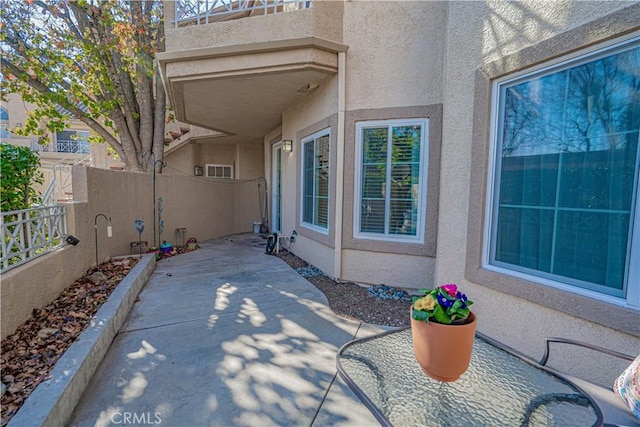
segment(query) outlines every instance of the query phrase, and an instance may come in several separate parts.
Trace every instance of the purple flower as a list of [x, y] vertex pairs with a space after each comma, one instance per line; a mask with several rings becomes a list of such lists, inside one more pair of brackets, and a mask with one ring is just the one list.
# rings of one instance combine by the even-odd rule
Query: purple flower
[[454, 297], [456, 296], [457, 289], [457, 285], [455, 284], [448, 284], [441, 286], [441, 289], [448, 293], [450, 295]]
[[452, 306], [454, 302], [446, 298], [439, 293], [437, 296], [438, 304], [445, 308], [448, 308]]

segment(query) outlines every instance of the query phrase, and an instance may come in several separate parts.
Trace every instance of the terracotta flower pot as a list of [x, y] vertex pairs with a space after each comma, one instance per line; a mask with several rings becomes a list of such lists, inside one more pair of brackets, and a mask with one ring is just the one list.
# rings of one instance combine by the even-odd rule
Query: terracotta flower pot
[[430, 377], [439, 381], [448, 382], [455, 381], [465, 372], [469, 365], [476, 331], [476, 316], [472, 311], [469, 315], [470, 322], [460, 325], [450, 325], [440, 324], [433, 321], [427, 322], [414, 320], [411, 316], [411, 326], [415, 357], [424, 372]]

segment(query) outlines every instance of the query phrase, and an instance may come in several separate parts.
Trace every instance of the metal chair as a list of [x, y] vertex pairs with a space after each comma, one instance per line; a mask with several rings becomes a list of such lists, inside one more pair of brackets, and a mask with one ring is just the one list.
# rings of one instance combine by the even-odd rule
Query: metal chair
[[[620, 398], [614, 393], [612, 388], [607, 388], [565, 373], [561, 372], [549, 367], [546, 367], [555, 371], [558, 375], [563, 376], [590, 395], [596, 402], [602, 411], [604, 418], [604, 426], [640, 426], [640, 421], [625, 405]], [[632, 362], [634, 357], [592, 344], [565, 338], [551, 337], [546, 338], [546, 346], [544, 354], [539, 364], [545, 367], [549, 358], [552, 343], [563, 344], [577, 346], [589, 349]]]

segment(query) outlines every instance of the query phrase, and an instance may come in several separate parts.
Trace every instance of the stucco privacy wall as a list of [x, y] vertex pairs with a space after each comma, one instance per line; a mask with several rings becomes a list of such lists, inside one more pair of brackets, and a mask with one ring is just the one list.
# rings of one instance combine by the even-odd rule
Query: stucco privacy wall
[[[436, 283], [456, 282], [463, 285], [475, 303], [474, 308], [478, 315], [478, 330], [539, 359], [543, 350], [544, 336], [564, 336], [591, 342], [597, 337], [597, 344], [631, 354], [638, 354], [640, 347], [639, 338], [497, 291], [465, 280], [466, 247], [468, 243], [467, 225], [470, 194], [471, 169], [477, 166], [472, 163], [472, 146], [486, 143], [487, 134], [473, 139], [474, 108], [488, 108], [490, 99], [475, 99], [478, 94], [474, 93], [476, 72], [484, 65], [527, 47], [629, 6], [632, 2], [563, 2], [545, 1], [501, 2], [450, 2], [447, 24], [447, 46], [445, 58], [443, 132], [440, 207], [439, 223], [436, 268]], [[621, 366], [612, 364], [611, 358], [599, 358], [591, 353], [584, 355], [576, 350], [561, 348], [557, 366], [610, 385], [611, 376], [620, 372]], [[583, 34], [572, 38], [574, 47], [598, 40]], [[600, 38], [607, 34], [605, 25]]]
[[[37, 259], [3, 274], [1, 284], [1, 330], [2, 338], [11, 333], [30, 316], [33, 309], [41, 307], [51, 302], [60, 291], [71, 284], [95, 263], [95, 216], [101, 213], [111, 218], [113, 237], [108, 238], [106, 234], [106, 219], [98, 217], [98, 254], [100, 263], [107, 257], [130, 254], [131, 242], [138, 241], [138, 235], [133, 226], [134, 219], [144, 219], [146, 226], [141, 238], [153, 244], [153, 217], [152, 174], [113, 171], [75, 166], [73, 172], [75, 202], [67, 204], [68, 233], [78, 237], [79, 243], [75, 246], [65, 245], [62, 249]], [[163, 198], [162, 213], [164, 232], [159, 238], [176, 243], [175, 228], [187, 227], [186, 238], [194, 236], [201, 241], [234, 233], [251, 231], [253, 221], [260, 216], [258, 197], [258, 181], [233, 181], [223, 182], [181, 175], [167, 175], [157, 174], [156, 179], [156, 195]]]
[[[164, 231], [157, 239], [159, 244], [163, 240], [175, 242], [175, 228], [187, 228], [187, 237], [194, 236], [199, 240], [205, 240], [229, 234], [252, 230], [253, 217], [259, 217], [259, 210], [257, 206], [258, 185], [257, 181], [224, 181], [184, 175], [172, 175], [156, 174], [156, 199], [162, 198], [162, 219], [164, 223]], [[98, 212], [111, 217], [114, 237], [110, 239], [100, 235], [101, 250], [108, 254], [116, 254], [129, 253], [131, 242], [138, 240], [138, 235], [133, 226], [134, 219], [141, 219], [145, 221], [145, 228], [141, 238], [153, 245], [153, 185], [152, 174], [118, 172], [78, 167], [74, 171], [74, 190], [77, 175], [86, 174], [86, 179], [78, 180], [86, 183], [86, 190], [78, 189], [78, 197], [84, 197], [89, 205], [89, 218], [93, 219]], [[255, 193], [255, 197], [242, 197], [251, 192]], [[156, 233], [161, 232], [157, 226]]]

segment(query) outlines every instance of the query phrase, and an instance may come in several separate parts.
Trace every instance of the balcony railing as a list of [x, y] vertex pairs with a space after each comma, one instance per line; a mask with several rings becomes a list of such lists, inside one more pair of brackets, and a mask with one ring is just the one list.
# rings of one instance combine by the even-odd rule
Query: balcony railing
[[62, 206], [48, 206], [0, 213], [1, 251], [1, 273], [23, 264], [34, 258], [45, 254], [62, 246], [66, 235], [66, 208]]
[[175, 3], [175, 27], [180, 27], [204, 24], [242, 18], [254, 15], [263, 15], [310, 8], [312, 2], [307, 0], [177, 0]]
[[31, 149], [36, 152], [54, 152], [74, 154], [90, 154], [90, 146], [88, 141], [78, 140], [65, 140], [57, 139], [59, 140], [43, 145], [39, 144], [36, 140], [31, 142]]

